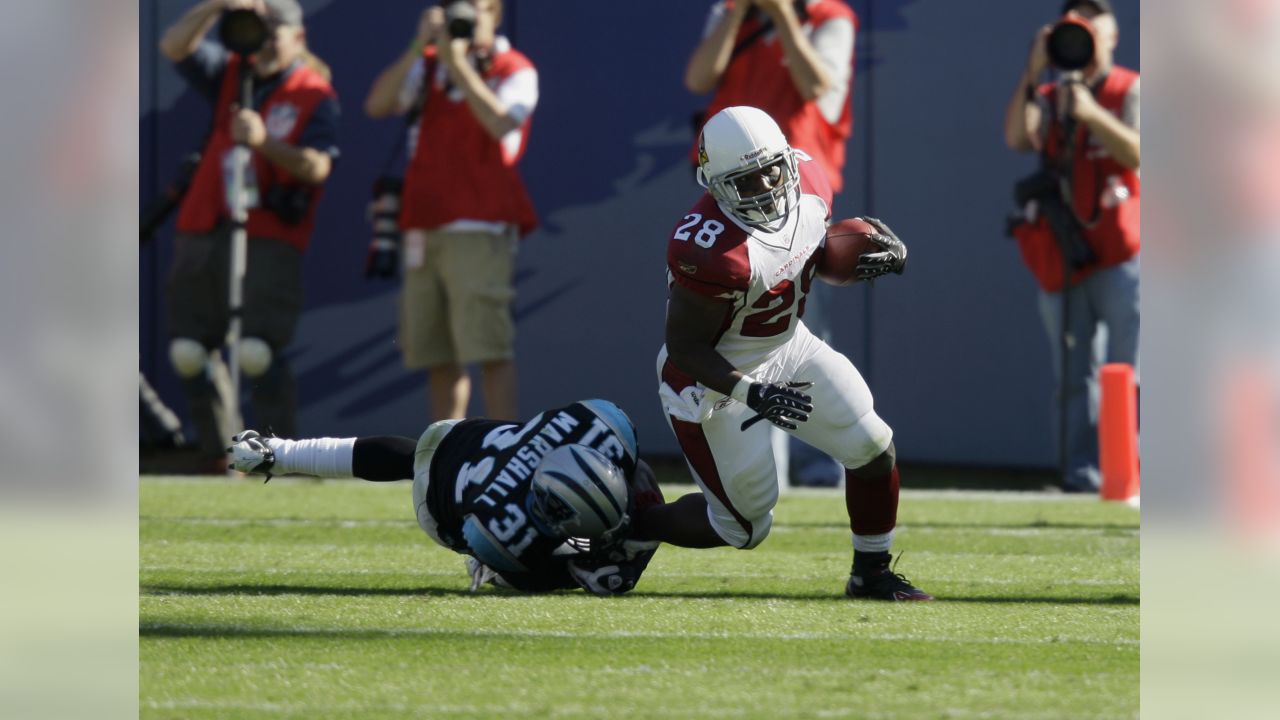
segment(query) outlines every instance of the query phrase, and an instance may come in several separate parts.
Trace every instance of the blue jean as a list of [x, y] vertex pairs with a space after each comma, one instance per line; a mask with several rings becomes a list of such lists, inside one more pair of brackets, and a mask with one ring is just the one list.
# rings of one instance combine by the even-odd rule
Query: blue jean
[[1069, 304], [1066, 364], [1068, 401], [1067, 414], [1067, 469], [1062, 481], [1065, 488], [1076, 490], [1091, 490], [1099, 487], [1097, 419], [1097, 371], [1103, 363], [1127, 363], [1138, 367], [1139, 311], [1139, 259], [1135, 257], [1127, 262], [1098, 271], [1064, 293], [1041, 293], [1039, 306], [1050, 343], [1055, 376], [1059, 383], [1055, 386], [1053, 420], [1056, 429], [1059, 416], [1058, 397], [1062, 383], [1061, 333], [1063, 297]]

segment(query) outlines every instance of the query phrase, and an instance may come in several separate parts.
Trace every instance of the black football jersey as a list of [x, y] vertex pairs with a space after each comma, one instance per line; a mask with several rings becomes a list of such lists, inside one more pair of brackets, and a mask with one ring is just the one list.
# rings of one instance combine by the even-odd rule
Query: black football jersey
[[542, 528], [529, 510], [530, 488], [535, 469], [546, 454], [566, 444], [581, 444], [595, 449], [617, 464], [629, 479], [634, 475], [638, 456], [635, 428], [628, 416], [613, 403], [602, 400], [589, 400], [543, 412], [523, 424], [488, 420], [464, 420], [453, 427], [438, 446], [431, 460], [427, 508], [437, 522], [440, 538], [455, 550], [475, 557], [521, 589], [534, 590], [576, 586], [564, 571], [565, 542]]

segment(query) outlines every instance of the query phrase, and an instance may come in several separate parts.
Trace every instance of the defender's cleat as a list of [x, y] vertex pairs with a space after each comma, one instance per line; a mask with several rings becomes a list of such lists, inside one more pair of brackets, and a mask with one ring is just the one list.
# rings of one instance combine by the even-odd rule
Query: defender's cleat
[[894, 601], [929, 601], [935, 598], [913, 585], [904, 575], [894, 572], [887, 560], [866, 569], [858, 568], [855, 564], [845, 591], [847, 596], [854, 598]]
[[235, 470], [248, 474], [257, 473], [266, 475], [266, 481], [271, 480], [275, 459], [274, 452], [266, 445], [265, 440], [256, 430], [245, 430], [232, 437], [233, 445], [227, 448], [227, 452], [230, 457], [230, 463]]

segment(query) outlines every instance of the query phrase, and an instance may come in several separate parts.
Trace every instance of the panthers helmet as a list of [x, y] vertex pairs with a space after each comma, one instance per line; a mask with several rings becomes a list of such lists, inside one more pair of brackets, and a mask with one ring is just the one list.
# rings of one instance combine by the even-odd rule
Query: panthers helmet
[[623, 471], [601, 453], [584, 445], [572, 444], [557, 448], [546, 455], [535, 471], [531, 482], [530, 508], [535, 518], [555, 536], [567, 539], [575, 538], [608, 543], [624, 534], [629, 524], [629, 487]]
[[[705, 123], [699, 139], [697, 180], [717, 201], [723, 209], [745, 224], [772, 229], [783, 221], [799, 200], [799, 178], [796, 156], [779, 127], [766, 113], [754, 107], [734, 106], [720, 111]], [[762, 181], [761, 176], [768, 178], [768, 183]]]

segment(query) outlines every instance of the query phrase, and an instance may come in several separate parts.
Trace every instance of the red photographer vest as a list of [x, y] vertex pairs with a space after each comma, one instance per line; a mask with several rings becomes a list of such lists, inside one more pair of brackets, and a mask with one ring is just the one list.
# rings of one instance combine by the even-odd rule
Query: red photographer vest
[[[1096, 263], [1075, 271], [1069, 284], [1074, 285], [1098, 270], [1120, 264], [1137, 256], [1140, 248], [1140, 178], [1138, 172], [1122, 165], [1109, 155], [1099, 141], [1091, 137], [1084, 123], [1079, 123], [1076, 132], [1074, 154], [1072, 161], [1072, 202], [1077, 217], [1086, 222], [1096, 218], [1096, 222], [1082, 231], [1097, 259]], [[1034, 274], [1040, 287], [1049, 293], [1063, 290], [1063, 258], [1045, 219], [1042, 215], [1035, 223], [1025, 223], [1014, 230], [1024, 261]], [[1117, 117], [1122, 117], [1125, 98], [1139, 73], [1115, 65], [1094, 94], [1099, 104]], [[1054, 83], [1040, 85], [1038, 92], [1050, 102], [1052, 117], [1044, 152], [1051, 162], [1059, 162], [1066, 145], [1065, 131], [1054, 109], [1055, 98]]]
[[[839, 119], [833, 125], [824, 117], [815, 101], [806, 101], [797, 91], [783, 62], [783, 47], [775, 32], [758, 38], [731, 60], [706, 111], [707, 119], [726, 107], [741, 105], [758, 107], [777, 122], [791, 146], [806, 151], [824, 169], [834, 192], [839, 193], [843, 185], [842, 175], [846, 157], [846, 144], [852, 133], [852, 112], [853, 72]], [[832, 0], [823, 0], [807, 4], [808, 19], [804, 23], [816, 29], [829, 20], [846, 19], [852, 23], [856, 34], [858, 25], [856, 15], [845, 3]], [[764, 20], [761, 13], [743, 23], [735, 39], [735, 46], [759, 30]], [[696, 161], [696, 141], [690, 157]], [[728, 2], [726, 12], [733, 6]]]
[[[216, 105], [212, 131], [177, 218], [177, 229], [182, 232], [203, 233], [211, 231], [223, 220], [230, 217], [227, 190], [232, 175], [231, 152], [235, 144], [230, 132], [232, 117], [231, 106], [239, 101], [241, 58], [233, 53], [224, 71], [222, 84]], [[281, 240], [303, 251], [307, 248], [314, 225], [315, 210], [322, 192], [322, 186], [303, 183], [255, 151], [246, 174], [250, 207], [246, 227], [249, 237], [263, 237]], [[262, 117], [269, 137], [290, 144], [295, 144], [318, 104], [335, 94], [331, 85], [305, 63], [300, 63], [287, 74], [257, 110]], [[301, 223], [292, 225], [284, 223], [273, 213], [261, 207], [262, 201], [275, 186], [296, 187], [309, 196], [308, 208]]]
[[[500, 141], [492, 136], [475, 117], [464, 98], [450, 98], [448, 82], [438, 85], [434, 47], [424, 51], [426, 98], [419, 124], [416, 148], [405, 174], [404, 194], [400, 219], [402, 228], [433, 229], [461, 219], [506, 223], [518, 227], [523, 236], [537, 226], [536, 212], [515, 166], [525, 150], [532, 116], [522, 124], [520, 146], [513, 156], [507, 157]], [[513, 49], [496, 54], [482, 76], [491, 87], [518, 71], [534, 67], [527, 57]]]

